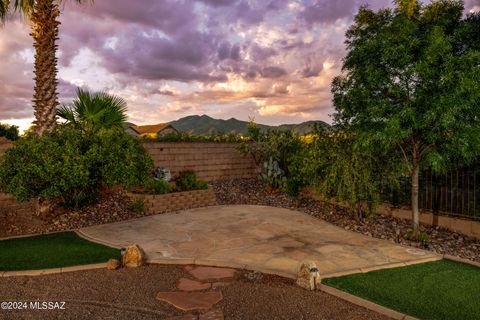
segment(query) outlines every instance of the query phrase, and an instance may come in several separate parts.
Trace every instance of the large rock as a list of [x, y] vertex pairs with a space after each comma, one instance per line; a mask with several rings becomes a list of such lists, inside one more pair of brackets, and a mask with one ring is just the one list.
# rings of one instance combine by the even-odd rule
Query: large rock
[[144, 265], [145, 263], [145, 254], [141, 248], [138, 245], [134, 244], [135, 245], [128, 246], [123, 256], [122, 261], [124, 267], [132, 268], [133, 267], [139, 267]]
[[321, 282], [321, 278], [317, 267], [315, 263], [311, 261], [305, 261], [301, 263], [297, 276], [297, 280], [296, 282], [299, 286], [308, 290], [314, 290], [319, 289]]
[[116, 270], [120, 268], [121, 266], [121, 264], [119, 260], [115, 259], [111, 259], [107, 261], [107, 269], [110, 270]]

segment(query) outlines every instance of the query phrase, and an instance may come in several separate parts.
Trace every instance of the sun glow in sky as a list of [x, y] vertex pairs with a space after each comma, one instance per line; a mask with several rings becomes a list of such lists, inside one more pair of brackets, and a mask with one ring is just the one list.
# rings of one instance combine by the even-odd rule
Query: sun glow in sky
[[[259, 122], [268, 124], [291, 123], [317, 119], [329, 122], [332, 109], [330, 86], [332, 78], [340, 72], [342, 59], [345, 54], [344, 35], [360, 5], [367, 3], [374, 9], [391, 5], [390, 0], [196, 0], [145, 0], [134, 2], [130, 0], [96, 0], [93, 5], [78, 6], [67, 2], [62, 8], [59, 48], [59, 66], [60, 94], [62, 102], [69, 102], [74, 97], [76, 87], [80, 86], [95, 91], [103, 90], [122, 96], [129, 103], [129, 120], [138, 124], [165, 122], [194, 114], [207, 114], [213, 117], [227, 119], [233, 117], [244, 120], [253, 117]], [[29, 126], [33, 117], [32, 103], [33, 87], [33, 51], [28, 22], [14, 16], [0, 30], [0, 121], [18, 125], [23, 129]], [[465, 4], [466, 12], [479, 11], [480, 0], [467, 0]]]

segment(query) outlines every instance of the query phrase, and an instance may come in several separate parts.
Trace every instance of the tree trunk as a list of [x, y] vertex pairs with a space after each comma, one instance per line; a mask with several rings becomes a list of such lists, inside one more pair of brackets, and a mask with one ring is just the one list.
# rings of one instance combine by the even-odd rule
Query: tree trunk
[[418, 234], [419, 226], [419, 205], [418, 201], [419, 185], [419, 166], [418, 161], [414, 158], [412, 171], [411, 186], [411, 191], [412, 213], [412, 220], [413, 234], [416, 235]]
[[33, 37], [35, 50], [34, 77], [35, 83], [33, 104], [34, 102], [35, 126], [36, 134], [40, 136], [45, 132], [53, 129], [56, 124], [56, 109], [58, 105], [58, 95], [57, 88], [58, 84], [57, 77], [57, 60], [56, 55], [58, 35], [58, 27], [60, 23], [57, 19], [60, 14], [58, 6], [54, 0], [37, 0], [34, 7], [34, 11], [31, 18], [33, 25], [31, 36]]

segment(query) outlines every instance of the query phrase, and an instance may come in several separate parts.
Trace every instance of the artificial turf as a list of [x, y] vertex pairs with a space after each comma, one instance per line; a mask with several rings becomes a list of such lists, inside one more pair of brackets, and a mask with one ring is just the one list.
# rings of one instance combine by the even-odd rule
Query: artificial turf
[[480, 319], [480, 268], [471, 265], [445, 260], [392, 269], [386, 269], [367, 273], [327, 279], [323, 280], [325, 284], [384, 306], [420, 319], [445, 320], [467, 320]]
[[120, 259], [120, 254], [119, 250], [102, 245], [90, 242], [80, 237], [73, 232], [58, 233], [21, 238], [10, 239], [0, 241], [0, 271], [10, 271], [33, 270], [64, 267], [97, 263], [105, 262], [111, 258]]

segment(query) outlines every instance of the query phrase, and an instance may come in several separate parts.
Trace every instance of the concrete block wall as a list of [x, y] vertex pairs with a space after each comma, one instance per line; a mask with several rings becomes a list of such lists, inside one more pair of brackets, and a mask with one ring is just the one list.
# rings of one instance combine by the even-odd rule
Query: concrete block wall
[[[427, 225], [438, 226], [475, 238], [480, 239], [480, 220], [463, 219], [459, 217], [439, 214], [435, 214], [429, 211], [421, 210], [419, 218], [421, 223]], [[411, 220], [412, 216], [411, 210], [406, 208], [393, 208], [388, 204], [381, 204], [378, 209], [378, 212], [382, 214], [391, 216], [402, 219]]]
[[245, 157], [240, 154], [238, 150], [239, 143], [219, 143], [197, 142], [145, 142], [144, 146], [151, 156], [156, 166], [162, 166], [171, 171], [173, 177], [183, 170], [193, 170], [199, 178], [208, 181], [238, 178], [251, 178], [255, 177], [255, 163], [251, 157]]

